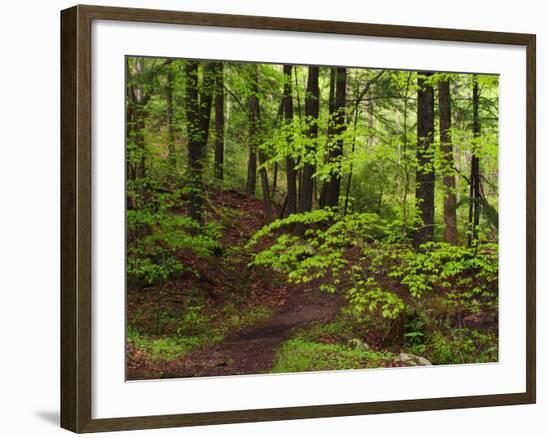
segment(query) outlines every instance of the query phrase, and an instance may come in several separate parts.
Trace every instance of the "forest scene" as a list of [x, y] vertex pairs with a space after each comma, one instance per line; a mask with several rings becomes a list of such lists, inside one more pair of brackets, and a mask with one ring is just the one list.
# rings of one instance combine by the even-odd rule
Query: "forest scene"
[[482, 363], [498, 362], [498, 168], [499, 76], [494, 75], [346, 67], [227, 62], [127, 56], [126, 61], [126, 330], [126, 364], [128, 380]]

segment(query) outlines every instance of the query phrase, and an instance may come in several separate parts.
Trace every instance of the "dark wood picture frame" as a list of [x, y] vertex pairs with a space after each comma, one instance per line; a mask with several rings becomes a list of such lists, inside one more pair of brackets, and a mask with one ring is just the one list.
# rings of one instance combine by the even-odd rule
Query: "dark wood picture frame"
[[[88, 6], [80, 5], [61, 11], [61, 426], [75, 432], [89, 432], [280, 420], [477, 407], [536, 403], [536, 330], [535, 235], [536, 199], [535, 193], [536, 87], [536, 35], [525, 34], [324, 21], [281, 18]], [[91, 25], [93, 20], [109, 20], [275, 30], [465, 42], [517, 45], [526, 47], [526, 110], [527, 182], [526, 287], [526, 392], [520, 393], [374, 402], [186, 414], [99, 419], [92, 419], [92, 298], [91, 277], [92, 219], [91, 92]]]

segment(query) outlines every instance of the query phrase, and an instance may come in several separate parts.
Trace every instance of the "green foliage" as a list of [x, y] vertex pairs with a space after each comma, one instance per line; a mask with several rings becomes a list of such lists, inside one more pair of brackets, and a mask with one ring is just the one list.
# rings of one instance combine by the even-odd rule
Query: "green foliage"
[[496, 307], [498, 271], [498, 248], [496, 244], [486, 243], [481, 243], [476, 247], [471, 248], [456, 246], [443, 242], [429, 242], [421, 246], [419, 253], [409, 249], [392, 256], [395, 262], [388, 276], [398, 278], [402, 284], [407, 286], [413, 298], [419, 299], [424, 295], [437, 289], [445, 291], [448, 300], [455, 305], [457, 309], [464, 309], [477, 314], [484, 308]]
[[152, 334], [142, 329], [133, 328], [140, 323], [134, 316], [128, 327], [127, 334], [128, 343], [144, 354], [149, 361], [170, 360], [185, 356], [190, 351], [201, 346], [214, 344], [220, 341], [229, 333], [257, 323], [270, 317], [274, 311], [264, 306], [254, 306], [243, 309], [236, 309], [232, 307], [227, 307], [222, 315], [209, 314], [207, 309], [202, 305], [188, 305], [180, 315], [166, 309], [159, 311], [153, 316], [161, 326], [157, 334]]
[[[347, 299], [346, 317], [324, 326], [314, 326], [283, 346], [275, 368], [284, 371], [369, 367], [386, 363], [386, 354], [349, 348], [345, 338], [365, 339], [376, 331], [380, 338], [441, 364], [493, 359], [497, 354], [495, 333], [463, 328], [464, 315], [495, 317], [498, 309], [498, 245], [498, 222], [498, 76], [439, 73], [427, 77], [425, 85], [436, 89], [441, 80], [450, 80], [452, 108], [451, 138], [454, 162], [443, 156], [437, 135], [425, 152], [434, 158], [421, 168], [417, 155], [417, 95], [419, 72], [347, 68], [345, 115], [338, 125], [329, 110], [331, 67], [319, 68], [319, 117], [304, 116], [308, 66], [293, 66], [291, 82], [294, 115], [291, 121], [283, 118], [281, 101], [285, 76], [280, 65], [224, 62], [224, 182], [213, 179], [214, 108], [208, 141], [192, 169], [188, 154], [189, 140], [195, 137], [186, 109], [190, 80], [196, 80], [199, 105], [203, 105], [217, 78], [210, 61], [196, 61], [198, 78], [187, 77], [187, 60], [128, 57], [127, 64], [127, 277], [129, 286], [139, 291], [162, 292], [183, 274], [186, 282], [205, 280], [201, 262], [221, 263], [227, 271], [240, 269], [249, 257], [251, 266], [273, 270], [273, 282], [284, 280], [293, 285], [312, 283], [326, 293], [339, 293]], [[271, 309], [228, 304], [222, 312], [210, 309], [205, 299], [185, 299], [178, 312], [162, 307], [161, 292], [148, 309], [129, 316], [129, 341], [153, 359], [173, 359], [200, 345], [220, 340], [226, 333], [269, 317]], [[278, 214], [288, 192], [285, 166], [292, 157], [299, 177], [306, 164], [315, 168], [313, 210], [274, 221], [256, 232], [244, 250], [240, 239], [222, 237], [222, 230], [230, 230], [236, 221], [244, 222], [250, 211], [212, 204], [216, 219], [210, 212], [212, 187], [243, 191], [250, 157], [257, 159], [263, 156], [258, 166], [267, 176], [274, 215]], [[473, 154], [479, 158], [482, 178], [482, 200], [478, 239], [472, 248], [438, 242], [443, 234], [443, 202], [447, 192], [440, 183], [435, 183], [434, 241], [415, 251], [410, 240], [419, 218], [416, 202], [416, 172], [433, 171], [437, 182], [444, 176], [456, 178], [458, 236], [465, 242], [469, 227], [468, 210], [471, 161]], [[339, 206], [333, 210], [318, 208], [323, 185], [336, 176], [340, 178]], [[482, 129], [479, 135], [472, 133], [472, 88], [474, 79], [480, 87], [479, 114]], [[201, 195], [204, 226], [190, 219], [185, 207], [192, 194]], [[251, 137], [250, 95], [258, 97], [262, 119]], [[340, 144], [344, 150], [336, 158], [331, 155]], [[254, 196], [265, 195], [258, 183]], [[322, 341], [327, 336], [337, 343]], [[435, 133], [439, 130], [436, 114]]]
[[338, 344], [330, 344], [307, 341], [299, 338], [295, 338], [286, 342], [277, 353], [273, 372], [296, 372], [369, 368], [375, 368], [383, 366], [385, 363], [391, 360], [392, 355], [386, 352], [368, 351], [356, 349]]
[[498, 362], [498, 340], [496, 334], [491, 331], [487, 333], [470, 329], [454, 329], [446, 333], [439, 331], [432, 333], [426, 344], [426, 354], [433, 364], [452, 364], [481, 363]]
[[180, 335], [171, 336], [153, 337], [133, 329], [129, 328], [127, 334], [128, 343], [146, 355], [147, 359], [151, 361], [164, 360], [172, 360], [183, 356], [191, 350], [200, 346], [217, 342], [222, 339], [222, 335], [216, 335], [206, 332], [196, 335], [178, 336]]
[[[378, 313], [387, 319], [396, 319], [406, 308], [406, 297], [389, 290], [380, 280], [386, 275], [399, 281], [401, 285], [406, 287], [409, 299], [418, 300], [437, 289], [446, 291], [448, 301], [457, 308], [477, 313], [483, 308], [496, 307], [498, 268], [498, 249], [496, 244], [482, 243], [472, 248], [456, 246], [441, 242], [431, 242], [424, 244], [419, 252], [415, 252], [409, 244], [401, 238], [400, 224], [383, 221], [378, 215], [364, 213], [341, 216], [329, 210], [318, 210], [296, 215], [272, 223], [260, 230], [250, 241], [249, 247], [253, 247], [260, 239], [274, 238], [271, 245], [255, 254], [251, 266], [270, 266], [285, 273], [290, 283], [298, 284], [320, 279], [326, 280], [320, 288], [328, 292], [343, 291], [356, 314], [360, 316], [366, 313]], [[283, 231], [296, 224], [310, 225], [302, 236]]]
[[129, 282], [144, 285], [152, 285], [166, 280], [172, 276], [182, 272], [185, 268], [178, 260], [176, 255], [179, 250], [186, 250], [198, 256], [206, 257], [211, 255], [219, 247], [218, 240], [221, 231], [219, 226], [213, 222], [203, 227], [188, 217], [172, 210], [181, 204], [181, 198], [185, 190], [170, 192], [163, 191], [148, 178], [128, 182], [128, 196], [134, 200], [135, 208], [127, 210], [127, 231], [128, 235], [127, 262], [127, 270]]

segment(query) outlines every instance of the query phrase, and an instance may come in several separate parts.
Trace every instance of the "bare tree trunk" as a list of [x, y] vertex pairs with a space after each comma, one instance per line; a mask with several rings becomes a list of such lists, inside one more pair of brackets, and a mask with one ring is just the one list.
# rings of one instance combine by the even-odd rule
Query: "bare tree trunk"
[[209, 134], [210, 118], [211, 114], [214, 73], [213, 63], [204, 63], [202, 69], [202, 83], [200, 96], [198, 84], [199, 66], [198, 61], [187, 61], [185, 66], [186, 80], [186, 92], [185, 101], [188, 144], [188, 166], [187, 173], [189, 187], [188, 206], [188, 215], [198, 223], [203, 224], [202, 211], [204, 192], [202, 178], [204, 159]]
[[215, 85], [215, 79], [217, 74], [216, 67], [216, 63], [210, 62], [202, 62], [202, 80], [200, 98], [200, 129], [202, 145], [202, 152], [201, 152], [203, 160], [206, 160], [207, 154], [207, 148], [209, 137], [209, 132], [212, 108], [213, 97]]
[[253, 80], [252, 93], [249, 98], [249, 115], [250, 129], [249, 134], [251, 143], [258, 154], [258, 159], [261, 167], [259, 171], [263, 195], [265, 216], [268, 223], [272, 221], [272, 210], [268, 180], [267, 169], [263, 165], [266, 160], [265, 154], [259, 149], [260, 139], [260, 128], [261, 124], [260, 119], [260, 110], [258, 92], [259, 94], [258, 77], [258, 69], [257, 65], [253, 65]]
[[[329, 97], [328, 105], [329, 115], [329, 121], [327, 129], [327, 148], [330, 147], [334, 133], [334, 128], [332, 120], [332, 116], [335, 111], [335, 95], [336, 73], [336, 68], [330, 68], [330, 74]], [[326, 181], [322, 184], [318, 203], [321, 208], [324, 208], [326, 204], [326, 197], [328, 184]], [[328, 160], [328, 156], [324, 159]]]
[[[327, 184], [325, 205], [331, 207], [337, 207], [339, 198], [341, 175], [339, 167], [343, 153], [343, 138], [337, 138], [335, 142], [331, 145], [329, 152], [329, 162], [336, 165], [337, 169], [331, 172], [330, 178]], [[332, 117], [334, 125], [334, 134], [339, 137], [346, 129], [345, 123], [346, 89], [346, 68], [336, 68], [335, 110]]]
[[[287, 198], [287, 210], [288, 216], [297, 212], [297, 190], [296, 185], [297, 179], [296, 164], [294, 159], [291, 155], [287, 155], [286, 160]], [[284, 65], [283, 68], [285, 78], [283, 94], [284, 117], [287, 124], [292, 123], [293, 117], [292, 88], [292, 65]], [[290, 146], [293, 139], [289, 138], [288, 141]]]
[[474, 76], [473, 93], [472, 99], [473, 107], [473, 124], [472, 128], [473, 132], [474, 142], [472, 149], [470, 184], [469, 220], [470, 228], [468, 238], [468, 246], [472, 246], [478, 237], [478, 230], [480, 218], [481, 202], [481, 186], [480, 163], [478, 150], [479, 146], [477, 142], [481, 132], [479, 112], [479, 87], [476, 75]]
[[455, 168], [452, 142], [450, 128], [451, 130], [451, 104], [450, 83], [449, 79], [445, 79], [439, 82], [438, 87], [440, 130], [440, 146], [443, 163], [443, 184], [445, 192], [443, 209], [444, 221], [444, 230], [443, 235], [444, 241], [456, 246], [458, 242], [456, 208], [457, 204], [456, 195]]
[[314, 156], [315, 152], [315, 146], [313, 142], [317, 138], [318, 132], [319, 102], [319, 67], [314, 67], [310, 66], [308, 70], [308, 76], [307, 89], [305, 103], [305, 113], [307, 121], [309, 124], [307, 134], [313, 144], [308, 145], [306, 152], [307, 156], [303, 168], [300, 195], [299, 212], [311, 211], [312, 207], [313, 191], [313, 176], [315, 172]]
[[133, 139], [135, 143], [137, 151], [139, 152], [139, 162], [136, 166], [136, 177], [143, 178], [146, 176], [145, 149], [145, 140], [144, 136], [145, 128], [145, 94], [141, 84], [144, 71], [144, 62], [142, 58], [137, 58], [135, 66], [135, 76], [137, 84], [133, 89], [134, 107], [134, 114]]
[[[343, 211], [344, 216], [347, 214], [349, 202], [349, 198], [351, 190], [351, 186], [353, 175], [353, 163], [350, 166], [345, 193], [344, 212]], [[353, 133], [354, 131], [351, 151], [352, 157], [355, 152], [356, 142], [356, 132], [357, 128], [359, 111], [359, 107], [358, 102], [354, 109], [353, 128]]]
[[173, 83], [172, 60], [167, 60], [166, 67], [166, 87], [167, 109], [167, 120], [168, 142], [168, 159], [170, 167], [170, 171], [174, 172], [176, 168], [175, 143], [174, 115], [173, 92]]
[[274, 163], [273, 172], [273, 181], [272, 185], [271, 198], [274, 199], [276, 195], [277, 184], [278, 172], [278, 163], [276, 162]]
[[417, 250], [424, 243], [433, 240], [434, 222], [434, 186], [435, 182], [434, 157], [434, 91], [432, 86], [426, 81], [433, 73], [429, 73], [419, 74], [418, 80], [417, 139], [417, 146], [416, 157], [417, 161], [416, 180], [416, 206], [420, 213], [421, 224], [419, 228], [415, 230], [414, 237], [414, 245]]
[[[250, 195], [255, 195], [256, 190], [257, 170], [257, 151], [253, 139], [249, 136], [249, 151], [248, 162], [247, 177], [246, 192]], [[248, 71], [250, 80], [252, 83], [252, 87], [254, 90], [257, 85], [256, 66], [252, 65], [245, 66]]]
[[215, 94], [215, 143], [214, 166], [214, 178], [219, 182], [223, 181], [224, 154], [225, 132], [224, 105], [225, 107], [224, 96], [224, 76], [223, 63], [216, 63]]
[[202, 213], [203, 196], [202, 177], [202, 150], [204, 134], [202, 133], [201, 120], [199, 109], [198, 78], [199, 67], [197, 62], [193, 61], [188, 61], [185, 66], [186, 80], [186, 89], [185, 104], [188, 142], [188, 163], [187, 176], [189, 188], [188, 201], [188, 213], [191, 218], [200, 224], [203, 224]]

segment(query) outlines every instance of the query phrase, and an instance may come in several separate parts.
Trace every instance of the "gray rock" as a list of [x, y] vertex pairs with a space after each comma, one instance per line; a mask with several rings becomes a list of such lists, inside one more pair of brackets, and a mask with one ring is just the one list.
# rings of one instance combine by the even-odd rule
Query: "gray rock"
[[427, 366], [432, 365], [432, 363], [424, 357], [418, 356], [412, 354], [404, 353], [400, 353], [397, 358], [397, 360], [407, 366]]
[[370, 350], [370, 346], [368, 344], [357, 338], [352, 338], [354, 339], [349, 339], [347, 343], [349, 347], [360, 350], [364, 351], [368, 351]]

